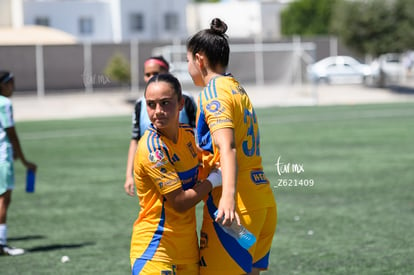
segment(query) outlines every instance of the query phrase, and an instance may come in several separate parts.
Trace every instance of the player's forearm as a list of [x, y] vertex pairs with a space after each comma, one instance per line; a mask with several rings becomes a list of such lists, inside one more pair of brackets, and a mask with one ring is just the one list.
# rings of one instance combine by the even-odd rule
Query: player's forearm
[[134, 161], [135, 156], [137, 147], [137, 141], [135, 140], [131, 140], [128, 152], [127, 162], [126, 169], [126, 178], [133, 177]]
[[186, 190], [180, 189], [174, 191], [166, 195], [167, 202], [171, 204], [174, 209], [179, 212], [183, 212], [188, 210], [193, 207], [205, 197], [212, 189], [212, 184], [208, 180], [204, 180], [192, 188]]
[[234, 136], [234, 129], [230, 128], [217, 129], [213, 134], [214, 142], [219, 151], [220, 155], [220, 165], [222, 173], [222, 198], [234, 198], [236, 193], [236, 181], [237, 173], [236, 152]]
[[220, 151], [220, 162], [222, 173], [222, 197], [230, 197], [234, 198], [236, 193], [237, 172], [236, 153], [236, 149], [228, 147], [229, 148], [222, 148]]

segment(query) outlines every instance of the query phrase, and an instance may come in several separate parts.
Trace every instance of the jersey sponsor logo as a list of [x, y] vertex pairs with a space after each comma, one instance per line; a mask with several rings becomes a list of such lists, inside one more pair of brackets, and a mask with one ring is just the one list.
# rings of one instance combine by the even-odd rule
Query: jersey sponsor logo
[[247, 94], [243, 87], [239, 85], [239, 86], [236, 87], [236, 89], [232, 89], [232, 93], [233, 95], [237, 94], [241, 94], [243, 95]]
[[168, 180], [162, 179], [164, 180], [160, 179], [159, 179], [160, 181], [158, 183], [160, 189], [164, 189], [162, 188], [166, 187], [177, 184], [177, 183], [181, 181], [178, 179], [172, 179]]
[[218, 125], [228, 123], [232, 123], [232, 120], [228, 118], [224, 118], [226, 119], [218, 119], [210, 123], [209, 126], [210, 129], [213, 128]]
[[267, 184], [268, 182], [268, 181], [263, 171], [259, 170], [260, 171], [252, 171], [251, 174], [251, 179], [256, 185], [261, 184]]
[[156, 168], [161, 167], [169, 162], [166, 160], [165, 160], [163, 161], [158, 162], [151, 167], [152, 168]]
[[162, 160], [163, 160], [164, 156], [164, 154], [161, 150], [157, 150], [155, 151], [150, 153], [148, 157], [151, 162], [153, 163], [158, 162]]
[[242, 86], [237, 86], [237, 89], [239, 93], [244, 95], [247, 94], [245, 90]]

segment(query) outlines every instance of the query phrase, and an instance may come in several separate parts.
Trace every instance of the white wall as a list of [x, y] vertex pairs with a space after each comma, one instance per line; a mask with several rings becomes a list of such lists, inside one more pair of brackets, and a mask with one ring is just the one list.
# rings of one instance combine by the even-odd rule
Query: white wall
[[11, 27], [12, 25], [12, 12], [11, 1], [13, 0], [0, 0], [0, 27]]
[[[184, 39], [187, 37], [186, 18], [186, 5], [191, 0], [153, 0], [149, 1], [145, 0], [121, 0], [122, 35], [124, 39], [130, 39], [132, 38], [140, 40], [167, 40], [176, 37]], [[132, 32], [130, 28], [130, 16], [134, 13], [142, 13], [144, 16], [144, 30], [141, 32]], [[173, 12], [178, 14], [178, 31], [171, 32], [165, 29], [165, 14], [168, 12]]]
[[232, 38], [249, 37], [254, 37], [255, 34], [261, 31], [260, 18], [260, 4], [257, 2], [226, 2], [224, 3], [213, 3], [189, 4], [187, 22], [188, 32], [192, 34], [202, 29], [209, 28], [211, 20], [216, 17], [221, 19], [228, 25], [227, 35]]
[[261, 20], [262, 30], [262, 38], [268, 38], [277, 39], [281, 37], [281, 13], [286, 4], [266, 2], [267, 3], [263, 2], [261, 6], [261, 12], [262, 16]]
[[[92, 41], [112, 41], [114, 37], [112, 31], [110, 3], [104, 0], [98, 1], [82, 1], [78, 0], [66, 1], [56, 1], [47, 0], [43, 1], [26, 1], [24, 5], [24, 25], [34, 25], [36, 17], [41, 16], [49, 17], [50, 27], [59, 29], [75, 36], [79, 38], [79, 40]], [[79, 19], [82, 17], [90, 17], [93, 21], [93, 34], [81, 34], [79, 30]]]
[[280, 13], [283, 5], [277, 2], [245, 1], [241, 2], [237, 1], [228, 1], [230, 2], [215, 3], [189, 4], [187, 10], [187, 24], [188, 32], [192, 34], [202, 29], [209, 28], [210, 23], [213, 18], [217, 17], [221, 19], [228, 25], [228, 29], [226, 33], [231, 38], [258, 38], [258, 37], [275, 39], [280, 38], [280, 25], [279, 21]]
[[[115, 42], [128, 41], [133, 38], [143, 41], [155, 40], [163, 40], [176, 38], [187, 39], [186, 16], [186, 4], [192, 0], [87, 0], [26, 0], [24, 3], [24, 23], [28, 25], [34, 24], [36, 16], [45, 16], [49, 17], [51, 27], [59, 29], [74, 35], [81, 40], [89, 40], [97, 42], [101, 41], [106, 42]], [[91, 35], [83, 35], [79, 33], [78, 19], [83, 16], [88, 17], [92, 17], [94, 22], [94, 33]], [[142, 13], [144, 16], [144, 30], [139, 32], [132, 32], [130, 26], [130, 18], [132, 13]], [[178, 31], [169, 31], [165, 29], [165, 14], [172, 11], [178, 15]]]
[[[79, 41], [107, 42], [119, 42], [134, 39], [141, 41], [172, 40], [176, 38], [184, 40], [190, 35], [202, 29], [207, 28], [214, 17], [218, 17], [224, 20], [229, 27], [227, 34], [232, 38], [269, 38], [276, 39], [280, 37], [280, 12], [284, 5], [277, 1], [270, 2], [266, 1], [234, 1], [219, 3], [206, 3], [196, 4], [189, 0], [74, 0], [24, 0], [24, 25], [31, 25], [35, 23], [35, 17], [44, 16], [49, 18], [51, 27], [67, 32], [77, 37]], [[93, 19], [94, 32], [90, 34], [80, 34], [79, 29], [79, 21], [80, 17], [89, 17]], [[142, 13], [144, 20], [144, 29], [140, 31], [131, 31], [130, 20], [132, 13]], [[178, 30], [165, 30], [165, 16], [169, 11], [178, 15]], [[0, 7], [8, 8], [11, 0], [0, 0]], [[11, 22], [10, 18], [0, 16], [0, 26], [4, 21]]]

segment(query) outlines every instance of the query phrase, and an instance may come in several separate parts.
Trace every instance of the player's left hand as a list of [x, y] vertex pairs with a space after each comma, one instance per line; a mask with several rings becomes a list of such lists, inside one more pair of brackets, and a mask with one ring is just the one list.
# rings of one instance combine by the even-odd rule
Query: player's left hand
[[135, 187], [133, 178], [129, 178], [127, 179], [126, 180], [124, 185], [124, 189], [127, 194], [131, 196], [135, 196]]

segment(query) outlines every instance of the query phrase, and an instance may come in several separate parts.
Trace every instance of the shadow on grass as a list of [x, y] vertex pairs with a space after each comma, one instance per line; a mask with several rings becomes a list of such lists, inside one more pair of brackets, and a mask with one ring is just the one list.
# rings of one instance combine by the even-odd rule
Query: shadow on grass
[[94, 245], [95, 245], [95, 242], [84, 242], [86, 243], [72, 244], [55, 244], [42, 246], [38, 246], [31, 248], [25, 250], [28, 252], [43, 252], [55, 250], [68, 249], [72, 249], [81, 248], [85, 246]]
[[32, 236], [28, 236], [16, 237], [8, 238], [8, 241], [14, 241], [12, 242], [19, 241], [25, 241], [30, 240], [43, 239], [46, 237], [42, 235], [30, 235]]

